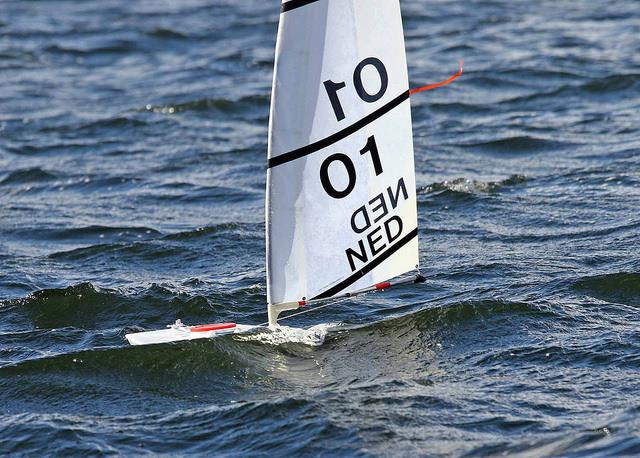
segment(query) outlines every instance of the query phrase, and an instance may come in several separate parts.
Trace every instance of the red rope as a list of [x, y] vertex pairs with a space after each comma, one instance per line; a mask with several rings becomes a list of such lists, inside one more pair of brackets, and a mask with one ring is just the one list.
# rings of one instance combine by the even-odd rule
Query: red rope
[[460, 68], [458, 72], [447, 79], [443, 81], [433, 84], [428, 85], [421, 87], [412, 89], [409, 91], [410, 95], [420, 92], [437, 88], [449, 84], [462, 75], [463, 71], [464, 61], [460, 60], [459, 64]]

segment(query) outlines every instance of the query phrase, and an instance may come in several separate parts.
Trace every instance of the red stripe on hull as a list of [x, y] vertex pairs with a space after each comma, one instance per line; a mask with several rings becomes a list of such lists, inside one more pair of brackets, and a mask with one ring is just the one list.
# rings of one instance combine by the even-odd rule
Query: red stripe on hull
[[233, 328], [236, 327], [236, 323], [221, 323], [217, 324], [210, 324], [191, 326], [190, 331], [193, 332], [203, 332], [220, 330]]

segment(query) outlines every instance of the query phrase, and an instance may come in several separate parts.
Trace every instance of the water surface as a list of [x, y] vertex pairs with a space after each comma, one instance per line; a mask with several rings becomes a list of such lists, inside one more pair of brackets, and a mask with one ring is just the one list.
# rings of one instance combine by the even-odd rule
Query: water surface
[[168, 2], [138, 0], [99, 2], [4, 0], [0, 12], [0, 444], [3, 453], [124, 454], [431, 455], [616, 455], [640, 453], [640, 317], [640, 212], [640, 8], [636, 1], [402, 1], [411, 87], [447, 78], [464, 57], [467, 71], [455, 84], [412, 98], [418, 191], [420, 258], [427, 284], [359, 298], [290, 321], [292, 326], [343, 323], [325, 335], [322, 345], [232, 338], [148, 347], [128, 347], [124, 333], [162, 327], [178, 318], [188, 323], [226, 321], [265, 322], [264, 196], [268, 113], [278, 9], [277, 2], [191, 0]]

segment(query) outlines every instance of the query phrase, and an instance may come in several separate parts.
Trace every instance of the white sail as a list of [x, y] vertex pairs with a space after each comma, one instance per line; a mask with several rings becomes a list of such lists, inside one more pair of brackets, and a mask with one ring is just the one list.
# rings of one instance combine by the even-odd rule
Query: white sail
[[386, 280], [418, 267], [418, 247], [415, 181], [408, 80], [399, 0], [289, 0], [282, 4], [277, 41], [269, 133], [266, 217], [267, 225], [267, 280], [269, 304], [328, 297], [360, 289]]

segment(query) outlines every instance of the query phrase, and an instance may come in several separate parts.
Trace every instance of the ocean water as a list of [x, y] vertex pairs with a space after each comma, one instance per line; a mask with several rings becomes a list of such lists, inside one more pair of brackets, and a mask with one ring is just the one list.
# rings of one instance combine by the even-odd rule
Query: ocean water
[[464, 456], [614, 456], [640, 454], [640, 6], [636, 0], [601, 1], [402, 0], [411, 87], [447, 78], [465, 58], [465, 74], [452, 85], [412, 97], [418, 193], [420, 257], [426, 284], [359, 297], [288, 321], [295, 330], [148, 347], [129, 347], [123, 336], [130, 331], [161, 328], [179, 318], [188, 323], [265, 321], [264, 199], [268, 111], [279, 6], [277, 1], [193, 0], [30, 1], [2, 0], [0, 4], [0, 453], [5, 454], [137, 455]]

